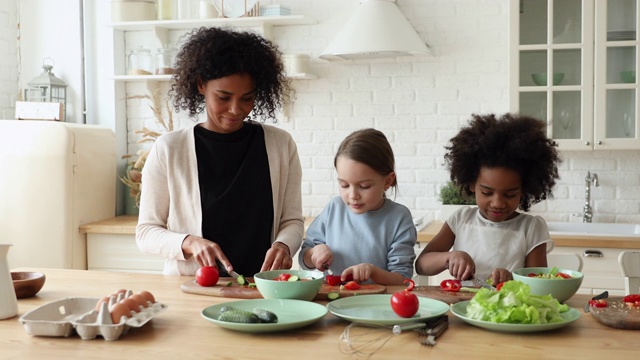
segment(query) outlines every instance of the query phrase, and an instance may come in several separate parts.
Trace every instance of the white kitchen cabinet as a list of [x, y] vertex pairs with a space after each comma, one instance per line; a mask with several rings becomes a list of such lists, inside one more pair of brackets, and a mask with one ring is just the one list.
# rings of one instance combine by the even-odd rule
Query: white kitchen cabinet
[[639, 0], [526, 0], [522, 1], [510, 1], [510, 110], [542, 119], [548, 123], [548, 135], [556, 140], [561, 150], [593, 150], [640, 149], [640, 133], [638, 129], [638, 108], [640, 92], [635, 74], [638, 69], [638, 52], [640, 44], [636, 35], [640, 23]]
[[109, 234], [89, 233], [87, 236], [87, 260], [88, 270], [117, 271], [121, 272], [154, 273], [161, 274], [163, 269], [165, 258], [152, 255], [141, 252], [137, 247], [134, 234]]
[[618, 263], [618, 257], [620, 253], [625, 250], [632, 251], [638, 251], [633, 249], [597, 248], [569, 247], [557, 247], [551, 252], [556, 253], [576, 253], [583, 257], [583, 266], [582, 271], [584, 278], [578, 293], [585, 294], [598, 294], [604, 291], [608, 291], [610, 296], [624, 296], [624, 278], [620, 270]]

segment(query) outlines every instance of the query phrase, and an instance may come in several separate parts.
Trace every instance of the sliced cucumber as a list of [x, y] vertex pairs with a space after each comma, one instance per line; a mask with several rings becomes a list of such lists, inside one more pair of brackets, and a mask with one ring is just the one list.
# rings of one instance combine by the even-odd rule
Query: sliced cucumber
[[254, 283], [249, 283], [248, 286], [250, 288], [254, 288], [258, 286]]
[[259, 318], [261, 322], [266, 323], [277, 323], [278, 319], [276, 314], [270, 311], [258, 308], [253, 308], [253, 313]]
[[330, 300], [335, 300], [339, 298], [340, 296], [338, 292], [330, 292], [327, 294], [327, 298]]
[[239, 275], [236, 280], [238, 284], [243, 285], [247, 284], [247, 280], [246, 279], [243, 275]]
[[299, 281], [299, 277], [295, 275], [291, 275], [288, 279], [287, 281], [293, 282], [294, 281]]
[[231, 287], [233, 283], [230, 281], [224, 286], [229, 287]]

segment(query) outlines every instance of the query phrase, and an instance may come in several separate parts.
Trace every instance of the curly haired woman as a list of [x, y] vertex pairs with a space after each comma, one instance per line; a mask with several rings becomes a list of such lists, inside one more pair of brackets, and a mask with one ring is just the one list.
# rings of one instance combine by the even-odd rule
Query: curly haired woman
[[463, 208], [452, 214], [435, 237], [429, 242], [416, 261], [415, 268], [417, 273], [423, 275], [435, 275], [447, 269], [455, 279], [465, 280], [474, 276], [491, 278], [494, 285], [512, 279], [511, 270], [523, 267], [547, 267], [546, 254], [554, 248], [544, 218], [521, 213], [516, 210], [528, 211], [532, 203], [537, 203], [552, 195], [552, 189], [559, 177], [557, 166], [561, 162], [556, 148], [557, 144], [545, 135], [546, 124], [534, 118], [512, 114], [506, 114], [500, 117], [493, 115], [474, 115], [467, 126], [451, 139], [446, 149], [445, 160], [450, 171], [450, 179], [470, 196], [475, 196], [478, 207]]
[[177, 55], [173, 85], [169, 92], [178, 111], [186, 110], [192, 118], [203, 112], [207, 114], [204, 122], [166, 134], [155, 142], [144, 167], [139, 219], [136, 231], [136, 242], [142, 251], [166, 257], [163, 274], [193, 275], [200, 266], [218, 266], [222, 276], [231, 271], [251, 275], [263, 270], [286, 269], [292, 267], [292, 256], [299, 249], [303, 236], [303, 221], [301, 199], [301, 168], [296, 145], [289, 133], [275, 127], [262, 124], [267, 118], [274, 119], [290, 90], [280, 55], [275, 45], [257, 34], [220, 28], [201, 28], [191, 31]]

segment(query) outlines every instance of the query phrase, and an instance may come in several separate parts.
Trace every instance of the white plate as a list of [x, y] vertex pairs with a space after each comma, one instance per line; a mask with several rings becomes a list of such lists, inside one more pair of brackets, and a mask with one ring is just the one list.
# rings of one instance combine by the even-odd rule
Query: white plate
[[[254, 6], [258, 0], [224, 0], [224, 4], [222, 0], [214, 0], [214, 5], [218, 11], [220, 13], [229, 18], [234, 18], [243, 16], [247, 12], [251, 10]], [[245, 1], [246, 3], [246, 12], [245, 9]]]
[[404, 318], [397, 315], [391, 308], [390, 301], [392, 295], [388, 294], [380, 294], [378, 295], [361, 295], [343, 298], [331, 302], [326, 306], [332, 314], [349, 321], [361, 323], [380, 325], [393, 325], [427, 320], [444, 314], [449, 310], [449, 306], [445, 303], [440, 301], [423, 297], [418, 297], [420, 302], [417, 314], [410, 318]]
[[470, 301], [462, 301], [451, 305], [451, 312], [456, 316], [468, 323], [479, 327], [498, 332], [519, 333], [537, 332], [551, 330], [564, 327], [579, 319], [581, 315], [579, 311], [573, 308], [569, 308], [569, 311], [559, 314], [565, 320], [557, 323], [539, 324], [518, 324], [496, 323], [480, 320], [472, 319], [466, 316], [467, 312], [467, 307]]
[[[272, 332], [288, 330], [303, 327], [311, 324], [317, 321], [326, 315], [327, 309], [322, 305], [308, 301], [288, 299], [252, 299], [224, 303], [208, 307], [202, 310], [201, 314], [203, 318], [227, 329], [252, 333]], [[216, 320], [215, 316], [223, 306], [232, 306], [242, 310], [251, 311], [255, 308], [259, 308], [273, 312], [278, 318], [278, 323], [255, 323], [251, 324], [235, 323]]]

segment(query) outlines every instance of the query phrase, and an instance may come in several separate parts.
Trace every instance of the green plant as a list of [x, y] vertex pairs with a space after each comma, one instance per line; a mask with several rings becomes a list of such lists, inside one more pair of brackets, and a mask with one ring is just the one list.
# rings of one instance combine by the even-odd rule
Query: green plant
[[449, 181], [445, 185], [440, 188], [439, 198], [443, 205], [476, 205], [475, 198], [467, 195], [457, 186], [453, 182]]

